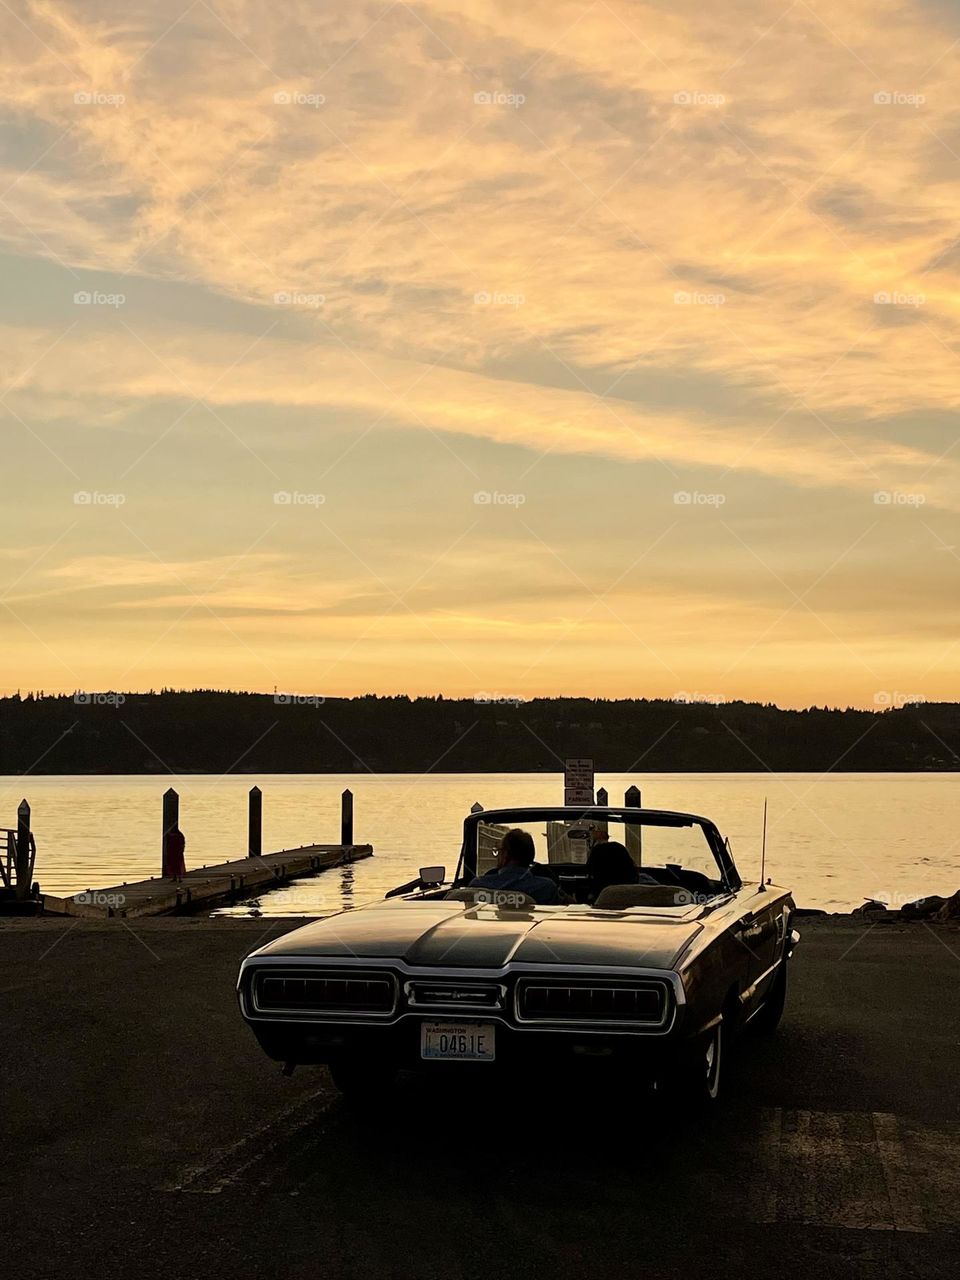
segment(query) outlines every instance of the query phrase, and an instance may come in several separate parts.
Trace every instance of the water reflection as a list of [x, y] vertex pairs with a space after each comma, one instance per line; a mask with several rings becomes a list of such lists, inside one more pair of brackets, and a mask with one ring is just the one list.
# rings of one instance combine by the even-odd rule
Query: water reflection
[[341, 907], [345, 910], [351, 909], [355, 904], [354, 897], [355, 863], [345, 863], [341, 869]]
[[[847, 910], [867, 897], [919, 897], [929, 893], [952, 894], [960, 884], [960, 847], [956, 839], [956, 774], [653, 774], [643, 777], [608, 774], [597, 775], [616, 803], [630, 784], [640, 785], [647, 807], [688, 810], [710, 816], [731, 840], [744, 879], [757, 877], [763, 798], [770, 797], [767, 873], [795, 887], [801, 905]], [[269, 775], [256, 778], [264, 793], [264, 851], [339, 839], [340, 794], [347, 785], [355, 792], [356, 839], [373, 844], [376, 856], [257, 896], [223, 910], [237, 914], [321, 916], [381, 899], [390, 888], [410, 880], [425, 863], [457, 865], [462, 819], [477, 799], [486, 807], [560, 803], [562, 778], [546, 774], [441, 775]], [[249, 776], [35, 777], [0, 778], [0, 811], [14, 812], [22, 794], [30, 800], [38, 846], [37, 876], [44, 890], [56, 895], [109, 886], [159, 873], [161, 793], [171, 784], [179, 791], [189, 867], [240, 857], [245, 853]]]

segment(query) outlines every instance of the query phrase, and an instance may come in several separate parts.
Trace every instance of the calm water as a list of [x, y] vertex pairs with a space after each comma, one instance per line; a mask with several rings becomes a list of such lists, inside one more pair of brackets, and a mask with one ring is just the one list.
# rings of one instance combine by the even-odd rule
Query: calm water
[[[15, 825], [16, 805], [24, 794], [31, 803], [38, 846], [37, 874], [43, 890], [60, 895], [146, 877], [159, 871], [161, 793], [171, 784], [179, 791], [188, 868], [243, 855], [246, 847], [246, 794], [255, 781], [264, 789], [264, 851], [339, 839], [339, 794], [348, 785], [355, 794], [355, 838], [374, 846], [375, 858], [270, 892], [229, 912], [320, 915], [382, 897], [386, 890], [411, 878], [422, 864], [445, 863], [451, 872], [457, 860], [461, 819], [475, 800], [487, 807], [526, 803], [555, 804], [563, 800], [560, 775], [280, 775], [261, 777], [0, 777], [0, 825]], [[768, 874], [794, 887], [800, 905], [846, 910], [872, 895], [899, 902], [932, 893], [950, 894], [960, 887], [960, 842], [957, 774], [729, 774], [719, 775], [655, 774], [639, 777], [610, 774], [598, 779], [616, 804], [629, 784], [640, 784], [646, 806], [687, 810], [710, 816], [731, 840], [741, 874], [748, 880], [757, 876], [763, 796], [769, 796]]]

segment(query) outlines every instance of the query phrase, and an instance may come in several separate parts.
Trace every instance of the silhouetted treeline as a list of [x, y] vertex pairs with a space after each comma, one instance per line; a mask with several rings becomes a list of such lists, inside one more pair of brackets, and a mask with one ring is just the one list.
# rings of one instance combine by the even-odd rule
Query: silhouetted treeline
[[758, 703], [681, 703], [665, 700], [536, 699], [520, 704], [403, 696], [295, 701], [283, 696], [199, 690], [142, 694], [19, 695], [0, 699], [0, 773], [343, 772], [497, 772], [558, 771], [566, 755], [592, 757], [603, 771], [910, 771], [960, 768], [960, 703], [913, 704], [880, 712], [816, 708], [796, 712]]

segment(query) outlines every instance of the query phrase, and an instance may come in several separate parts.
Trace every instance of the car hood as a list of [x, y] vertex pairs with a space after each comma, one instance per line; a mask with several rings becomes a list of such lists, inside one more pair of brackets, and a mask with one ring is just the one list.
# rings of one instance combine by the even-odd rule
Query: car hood
[[507, 964], [606, 965], [669, 969], [701, 930], [697, 909], [615, 912], [578, 907], [536, 908], [527, 911], [503, 910], [489, 905], [465, 907], [461, 902], [398, 901], [353, 910], [298, 928], [253, 953], [255, 957], [304, 957], [392, 959], [414, 966], [499, 969]]

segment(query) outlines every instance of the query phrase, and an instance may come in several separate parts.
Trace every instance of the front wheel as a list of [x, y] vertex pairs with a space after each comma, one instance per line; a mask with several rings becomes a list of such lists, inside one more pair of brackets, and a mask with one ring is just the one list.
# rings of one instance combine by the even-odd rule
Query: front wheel
[[672, 1101], [688, 1110], [701, 1111], [713, 1108], [720, 1096], [724, 1042], [723, 1022], [719, 1021], [692, 1044], [683, 1054], [668, 1077], [659, 1082]]

